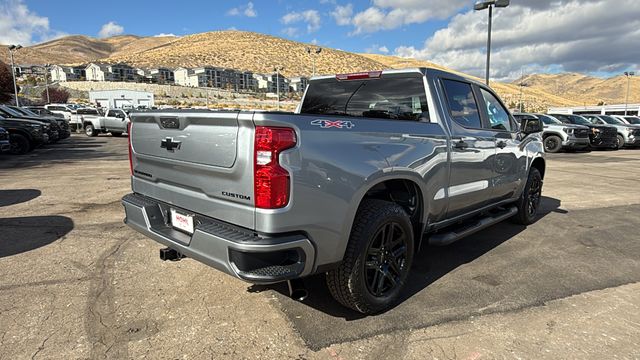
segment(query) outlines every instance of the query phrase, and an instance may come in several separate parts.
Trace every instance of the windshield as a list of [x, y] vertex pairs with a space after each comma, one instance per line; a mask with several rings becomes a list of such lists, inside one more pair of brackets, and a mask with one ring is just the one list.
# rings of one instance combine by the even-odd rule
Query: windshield
[[25, 114], [31, 116], [32, 116], [38, 117], [42, 115], [40, 115], [34, 112], [29, 109], [23, 108], [21, 108], [20, 111]]
[[535, 114], [535, 116], [542, 120], [544, 124], [550, 125], [555, 124], [562, 124], [562, 122], [550, 116], [541, 114]]
[[416, 76], [405, 76], [359, 81], [340, 81], [333, 79], [315, 81], [310, 84], [304, 99], [301, 109], [301, 114], [335, 115], [404, 120], [415, 120], [428, 119], [428, 110], [425, 90], [422, 77]]
[[625, 117], [626, 120], [631, 124], [636, 124], [636, 125], [640, 124], [640, 118], [636, 117]]
[[602, 115], [600, 115], [599, 118], [606, 122], [608, 124], [616, 125], [623, 124], [624, 124], [622, 121], [610, 116]]
[[583, 117], [578, 115], [553, 115], [555, 116], [559, 119], [565, 123], [568, 123], [582, 125], [593, 125], [593, 124]]
[[1, 106], [0, 109], [3, 110], [4, 110], [4, 112], [13, 116], [19, 117], [24, 116], [18, 112], [6, 106]]

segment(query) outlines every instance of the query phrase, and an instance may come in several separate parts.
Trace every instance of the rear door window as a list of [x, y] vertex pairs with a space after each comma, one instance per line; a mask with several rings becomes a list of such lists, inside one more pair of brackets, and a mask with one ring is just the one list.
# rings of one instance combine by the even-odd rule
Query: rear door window
[[475, 99], [471, 84], [469, 83], [452, 80], [444, 79], [442, 80], [451, 116], [455, 122], [465, 127], [472, 128], [482, 128], [481, 121], [476, 100]]

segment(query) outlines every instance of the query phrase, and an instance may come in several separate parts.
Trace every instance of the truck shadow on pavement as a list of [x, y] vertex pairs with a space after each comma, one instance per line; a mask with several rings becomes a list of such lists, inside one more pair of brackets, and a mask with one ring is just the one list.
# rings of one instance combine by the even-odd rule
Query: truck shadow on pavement
[[41, 191], [37, 189], [13, 189], [9, 190], [0, 190], [0, 207], [8, 206], [22, 203], [27, 202], [36, 198], [41, 195]]
[[42, 145], [26, 155], [20, 155], [0, 154], [0, 169], [6, 169], [25, 168], [37, 166], [47, 166], [56, 163], [61, 163], [86, 160], [95, 160], [111, 158], [115, 160], [126, 160], [128, 150], [127, 146], [128, 142], [126, 135], [120, 138], [107, 139], [98, 137], [96, 138], [86, 138], [79, 136], [73, 136], [57, 143]]
[[75, 227], [72, 219], [64, 216], [32, 216], [29, 217], [0, 218], [0, 259], [6, 257], [37, 249], [52, 243], [57, 240], [65, 236]]
[[[414, 255], [414, 262], [401, 299], [398, 306], [458, 267], [471, 262], [524, 231], [528, 227], [506, 221], [490, 227], [447, 246], [439, 247], [422, 244], [422, 249]], [[332, 298], [327, 287], [324, 274], [319, 274], [303, 279], [309, 294], [307, 298], [300, 303], [333, 317], [343, 318], [348, 321], [360, 319], [366, 316], [341, 306]], [[560, 209], [561, 201], [557, 199], [543, 196], [537, 221], [539, 221], [551, 212], [566, 214], [566, 210]], [[290, 299], [286, 283], [278, 283], [270, 287], [252, 286], [248, 291], [261, 291], [267, 289], [274, 289], [289, 301], [295, 301]], [[493, 279], [478, 279], [491, 284]]]

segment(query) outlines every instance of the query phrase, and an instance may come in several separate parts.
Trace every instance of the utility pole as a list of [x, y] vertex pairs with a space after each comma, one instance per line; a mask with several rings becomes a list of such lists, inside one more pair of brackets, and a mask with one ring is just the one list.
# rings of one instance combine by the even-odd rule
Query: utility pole
[[312, 76], [315, 76], [316, 74], [316, 56], [317, 56], [321, 53], [322, 49], [323, 48], [318, 47], [315, 49], [310, 48], [312, 47], [306, 47], [306, 50], [309, 55], [311, 55], [312, 59]]
[[12, 74], [13, 79], [14, 87], [15, 100], [16, 106], [19, 106], [18, 92], [17, 89], [17, 82], [15, 72], [15, 66], [13, 53], [18, 50], [22, 48], [22, 46], [20, 45], [10, 45], [8, 48], [9, 50], [11, 62]]
[[48, 80], [49, 70], [50, 64], [45, 64], [45, 81], [47, 100], [47, 104], [50, 104], [49, 85]]
[[274, 70], [276, 73], [276, 77], [277, 97], [277, 111], [280, 111], [280, 83], [279, 79], [280, 75], [280, 71], [284, 69], [280, 66], [276, 66], [274, 69]]
[[488, 0], [477, 2], [474, 6], [474, 10], [478, 11], [480, 10], [489, 9], [488, 22], [488, 27], [487, 48], [486, 71], [486, 85], [489, 86], [490, 70], [490, 61], [491, 45], [492, 23], [493, 7], [506, 7], [510, 5], [510, 0]]
[[635, 75], [635, 72], [624, 72], [625, 77], [626, 75], [627, 81], [627, 87], [625, 105], [625, 116], [627, 115], [628, 105], [629, 100], [630, 82], [631, 77]]

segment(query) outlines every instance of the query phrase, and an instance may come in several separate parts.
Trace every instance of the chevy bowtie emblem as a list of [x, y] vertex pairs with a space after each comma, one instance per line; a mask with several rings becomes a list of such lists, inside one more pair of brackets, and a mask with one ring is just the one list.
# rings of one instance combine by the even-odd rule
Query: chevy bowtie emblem
[[172, 152], [177, 149], [180, 149], [181, 143], [180, 141], [174, 141], [172, 137], [168, 137], [161, 141], [161, 148], [164, 148]]

